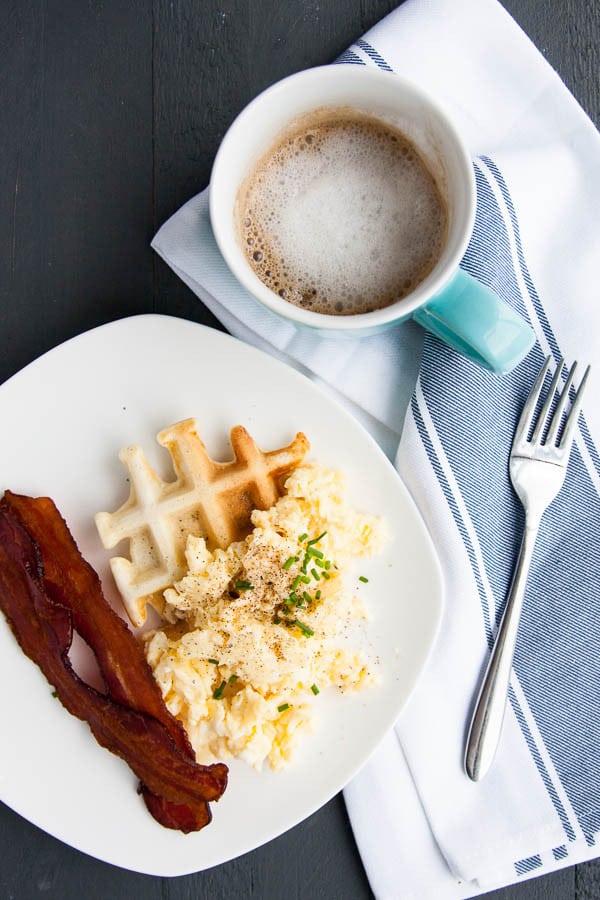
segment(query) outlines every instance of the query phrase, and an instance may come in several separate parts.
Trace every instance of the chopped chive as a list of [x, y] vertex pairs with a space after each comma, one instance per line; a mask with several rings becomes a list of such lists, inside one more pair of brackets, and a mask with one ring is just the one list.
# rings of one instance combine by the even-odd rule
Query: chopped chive
[[321, 590], [317, 590], [315, 596], [317, 600], [321, 599]]
[[51, 694], [53, 698], [57, 698], [58, 696], [57, 692], [55, 689]]
[[294, 598], [290, 597], [288, 597], [283, 601], [286, 606], [292, 606], [297, 602]]
[[327, 580], [329, 580], [331, 576], [325, 569], [322, 573], [322, 577]]
[[284, 571], [285, 570], [289, 570], [294, 563], [298, 561], [299, 558], [295, 556], [290, 556], [286, 561], [283, 566]]
[[308, 534], [307, 533], [303, 533], [299, 538], [299, 542], [303, 542], [308, 536]]
[[368, 583], [369, 579], [368, 578], [363, 576], [359, 576], [359, 581], [363, 582], [364, 583]]
[[313, 557], [311, 561], [315, 564], [314, 565], [319, 567], [320, 568], [328, 568], [325, 563], [326, 562], [316, 557]]
[[306, 575], [301, 578], [302, 583], [307, 584], [309, 584], [311, 580], [307, 575]]
[[329, 560], [325, 560], [323, 564], [324, 568], [328, 570], [331, 568], [331, 561]]
[[319, 542], [323, 537], [327, 535], [327, 531], [324, 531], [320, 536], [312, 540], [307, 542], [307, 547], [309, 547]]
[[304, 574], [306, 574], [310, 558], [307, 554], [304, 559], [302, 564], [301, 571]]
[[233, 684], [234, 683], [238, 680], [238, 676], [234, 674], [235, 675], [231, 675], [229, 679], [229, 684]]
[[297, 575], [294, 580], [291, 586], [291, 590], [292, 592], [296, 590], [299, 585], [301, 581], [301, 575]]
[[308, 603], [312, 603], [312, 599], [309, 594], [305, 591], [304, 593], [303, 591], [303, 596], [304, 600]]
[[277, 708], [280, 713], [285, 711], [289, 709], [290, 707], [291, 706], [287, 703], [284, 703]]
[[313, 577], [316, 581], [320, 580], [320, 576], [317, 570], [317, 569], [314, 568], [310, 570]]
[[220, 685], [217, 689], [214, 690], [213, 694], [213, 698], [218, 700], [222, 699], [224, 689], [225, 689], [226, 685], [226, 681], [222, 681]]
[[311, 690], [315, 696], [319, 694], [320, 693], [319, 689], [316, 684], [314, 684], [311, 686]]
[[295, 603], [299, 598], [298, 594], [294, 591], [292, 591], [289, 596], [291, 600], [293, 600]]
[[323, 559], [324, 555], [323, 552], [312, 547], [309, 547], [306, 552], [306, 554], [312, 557], [315, 557], [319, 559]]
[[303, 600], [301, 600], [296, 604], [296, 608], [299, 609], [306, 609], [306, 605]]
[[208, 663], [215, 665], [219, 665], [219, 664], [218, 660], [211, 658], [207, 659]]
[[291, 623], [297, 626], [303, 634], [307, 637], [314, 635], [314, 631], [308, 626], [301, 622], [297, 618]]
[[236, 590], [242, 591], [247, 590], [253, 590], [254, 586], [249, 583], [250, 582], [243, 580], [235, 582], [234, 586]]

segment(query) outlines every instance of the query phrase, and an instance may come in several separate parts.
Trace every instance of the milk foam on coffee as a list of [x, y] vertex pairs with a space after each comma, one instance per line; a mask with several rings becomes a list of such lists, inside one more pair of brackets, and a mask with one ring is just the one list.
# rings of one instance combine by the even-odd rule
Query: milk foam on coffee
[[263, 283], [286, 300], [311, 311], [339, 315], [359, 314], [384, 307], [406, 296], [434, 267], [441, 254], [447, 231], [447, 209], [435, 180], [413, 143], [404, 134], [372, 117], [344, 109], [330, 109], [307, 115], [288, 128], [259, 162], [244, 183], [237, 198], [238, 234], [249, 263]]

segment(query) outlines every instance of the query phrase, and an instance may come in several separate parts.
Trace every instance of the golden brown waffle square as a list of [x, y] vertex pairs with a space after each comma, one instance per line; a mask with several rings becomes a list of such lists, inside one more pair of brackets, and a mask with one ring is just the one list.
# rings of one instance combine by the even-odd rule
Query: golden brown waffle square
[[187, 419], [163, 430], [157, 437], [158, 443], [167, 448], [171, 456], [176, 477], [174, 481], [163, 481], [150, 466], [141, 447], [136, 445], [121, 449], [119, 457], [130, 473], [130, 497], [115, 513], [101, 512], [94, 517], [103, 545], [109, 550], [128, 538], [130, 559], [114, 556], [110, 561], [112, 572], [132, 623], [138, 627], [146, 621], [147, 603], [162, 611], [164, 590], [182, 577], [186, 571], [185, 550], [188, 534], [205, 537], [210, 549], [227, 547], [231, 542], [241, 540], [252, 530], [251, 515], [253, 509], [269, 509], [282, 494], [282, 484], [288, 474], [300, 464], [309, 448], [308, 439], [300, 432], [289, 446], [266, 452], [261, 450], [243, 426], [235, 426], [229, 435], [235, 459], [224, 463], [212, 461], [199, 435], [196, 419]]

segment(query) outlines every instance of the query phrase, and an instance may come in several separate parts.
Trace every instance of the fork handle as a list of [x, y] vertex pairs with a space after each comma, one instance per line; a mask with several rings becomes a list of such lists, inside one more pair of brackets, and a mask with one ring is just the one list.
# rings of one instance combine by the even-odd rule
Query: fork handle
[[477, 700], [468, 735], [465, 756], [465, 771], [472, 781], [480, 781], [489, 769], [496, 753], [504, 717], [518, 629], [528, 575], [538, 530], [538, 523], [534, 525], [526, 525], [512, 582], [505, 608]]

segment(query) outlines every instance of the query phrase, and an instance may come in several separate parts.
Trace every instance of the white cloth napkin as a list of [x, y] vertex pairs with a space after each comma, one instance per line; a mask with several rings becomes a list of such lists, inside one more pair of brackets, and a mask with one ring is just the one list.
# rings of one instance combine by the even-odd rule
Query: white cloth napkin
[[[229, 274], [210, 233], [206, 192], [192, 199], [159, 230], [152, 245], [233, 334], [297, 366], [346, 403], [392, 457], [398, 448], [397, 465], [432, 533], [444, 570], [446, 593], [444, 620], [435, 653], [401, 719], [345, 793], [354, 833], [377, 900], [441, 900], [465, 897], [599, 855], [595, 845], [600, 824], [600, 648], [598, 570], [600, 534], [600, 458], [593, 441], [600, 439], [600, 404], [596, 403], [600, 315], [595, 278], [600, 251], [600, 137], [560, 80], [496, 0], [408, 0], [345, 53], [339, 63], [376, 66], [413, 78], [445, 105], [472, 151], [478, 187], [478, 211], [474, 235], [462, 264], [529, 318], [539, 342], [516, 371], [502, 378], [483, 371], [411, 324], [361, 341], [334, 342], [297, 330], [257, 305]], [[469, 714], [514, 563], [524, 517], [508, 481], [507, 462], [515, 421], [542, 359], [545, 355], [596, 363], [563, 492], [547, 512], [530, 579], [502, 741], [493, 769], [483, 782], [473, 785], [462, 772], [462, 757]]]

